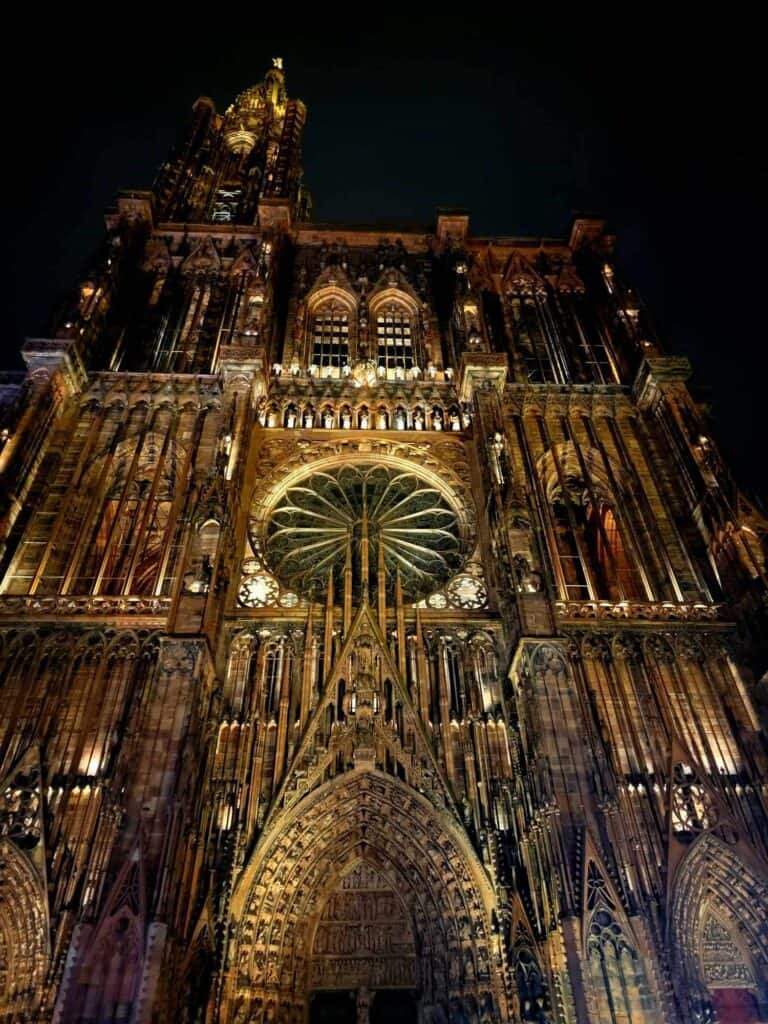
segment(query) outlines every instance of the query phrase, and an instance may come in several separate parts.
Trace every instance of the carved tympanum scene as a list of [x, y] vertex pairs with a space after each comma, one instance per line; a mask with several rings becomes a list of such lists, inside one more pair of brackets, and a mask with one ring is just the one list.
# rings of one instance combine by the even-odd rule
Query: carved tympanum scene
[[463, 211], [444, 211], [426, 228], [314, 224], [300, 165], [305, 106], [289, 97], [280, 60], [223, 112], [202, 97], [149, 192], [122, 192], [107, 214], [105, 243], [46, 337], [25, 342], [26, 374], [0, 377], [0, 1021], [118, 1024], [380, 1024], [753, 1024], [768, 1020], [768, 836], [765, 720], [768, 708], [767, 518], [730, 477], [689, 381], [688, 361], [666, 353], [614, 257], [614, 240], [601, 219], [578, 218], [566, 239], [472, 237]]

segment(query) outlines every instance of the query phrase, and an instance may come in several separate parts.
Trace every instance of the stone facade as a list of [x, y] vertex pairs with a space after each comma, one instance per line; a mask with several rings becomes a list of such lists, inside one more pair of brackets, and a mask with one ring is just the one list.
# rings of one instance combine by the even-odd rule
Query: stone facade
[[203, 97], [150, 193], [124, 192], [107, 215], [107, 241], [49, 338], [26, 341], [27, 375], [0, 378], [0, 1021], [302, 1024], [326, 1021], [598, 1024], [734, 1024], [768, 1020], [767, 624], [766, 519], [730, 478], [688, 383], [688, 362], [664, 353], [613, 256], [613, 239], [600, 219], [576, 219], [569, 239], [473, 238], [462, 211], [443, 211], [427, 229], [314, 225], [300, 172], [304, 105], [288, 98], [279, 60], [222, 115]]

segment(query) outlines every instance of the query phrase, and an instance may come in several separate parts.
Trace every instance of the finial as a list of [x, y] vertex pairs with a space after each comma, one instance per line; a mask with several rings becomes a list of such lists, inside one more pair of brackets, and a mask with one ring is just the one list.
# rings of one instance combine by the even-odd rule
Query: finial
[[272, 57], [272, 66], [279, 70], [283, 70], [283, 57]]

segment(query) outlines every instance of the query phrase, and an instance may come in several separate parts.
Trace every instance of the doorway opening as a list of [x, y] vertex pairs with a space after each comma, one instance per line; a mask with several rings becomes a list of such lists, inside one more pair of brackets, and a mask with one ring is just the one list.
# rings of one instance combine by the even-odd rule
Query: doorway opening
[[309, 1020], [310, 1024], [357, 1024], [356, 990], [341, 990], [339, 991], [327, 991], [313, 993], [310, 999], [310, 1007]]
[[370, 1011], [370, 1024], [417, 1024], [418, 1016], [418, 1007], [416, 995], [412, 990], [390, 989], [384, 989], [376, 992], [372, 1001]]

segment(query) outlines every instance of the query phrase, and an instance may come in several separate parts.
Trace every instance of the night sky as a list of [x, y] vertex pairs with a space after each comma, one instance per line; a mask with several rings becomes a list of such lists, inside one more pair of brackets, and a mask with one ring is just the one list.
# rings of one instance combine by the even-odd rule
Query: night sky
[[288, 91], [309, 106], [303, 159], [318, 221], [432, 224], [437, 206], [467, 207], [472, 234], [558, 236], [566, 232], [573, 210], [604, 214], [618, 235], [618, 259], [650, 307], [667, 350], [691, 357], [699, 387], [712, 405], [718, 439], [739, 480], [753, 493], [768, 493], [764, 469], [768, 429], [760, 400], [768, 365], [764, 320], [768, 210], [765, 166], [757, 157], [765, 142], [762, 35], [738, 19], [704, 23], [699, 6], [694, 23], [680, 13], [654, 20], [648, 9], [615, 5], [563, 17], [556, 8], [536, 19], [517, 13], [491, 20], [488, 6], [466, 5], [464, 19], [427, 12], [415, 23], [395, 4], [345, 10], [329, 5], [309, 22], [285, 3], [286, 16], [263, 24], [256, 4], [244, 8], [213, 6], [199, 25], [191, 12], [165, 24], [135, 7], [72, 8], [5, 33], [5, 55], [24, 55], [23, 73], [5, 59], [5, 131], [7, 290], [1, 364], [16, 368], [22, 338], [40, 331], [52, 305], [85, 268], [102, 235], [102, 213], [120, 187], [148, 188], [198, 95], [210, 95], [221, 110], [242, 90], [262, 78], [273, 54], [284, 57]]

